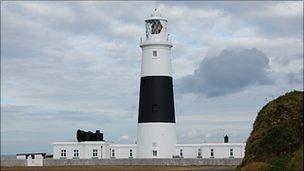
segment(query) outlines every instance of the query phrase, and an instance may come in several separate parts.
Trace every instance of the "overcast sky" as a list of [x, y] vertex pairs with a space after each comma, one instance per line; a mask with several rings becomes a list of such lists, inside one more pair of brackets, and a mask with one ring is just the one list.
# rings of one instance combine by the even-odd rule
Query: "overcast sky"
[[132, 143], [136, 142], [141, 55], [141, 50], [139, 46], [140, 37], [145, 35], [144, 19], [156, 8], [168, 19], [168, 31], [173, 42], [172, 55], [172, 63], [178, 143], [222, 142], [224, 134], [229, 134], [231, 142], [245, 142], [249, 134], [258, 111], [270, 100], [289, 91], [303, 89], [303, 2], [195, 2], [99, 2], [95, 1], [73, 2], [43, 2], [1, 1], [1, 154], [14, 154], [20, 152], [52, 152], [52, 143], [58, 141], [76, 141], [76, 129], [92, 130], [100, 129], [104, 134], [104, 138], [118, 143]]

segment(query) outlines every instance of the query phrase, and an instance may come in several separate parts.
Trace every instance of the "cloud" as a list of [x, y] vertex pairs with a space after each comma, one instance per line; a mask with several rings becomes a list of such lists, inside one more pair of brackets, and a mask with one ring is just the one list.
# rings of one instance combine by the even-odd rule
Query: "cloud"
[[98, 129], [102, 131], [106, 140], [111, 140], [117, 142], [126, 142], [130, 143], [135, 141], [134, 140], [125, 136], [121, 139], [115, 136], [115, 133], [122, 133], [121, 128], [127, 133], [129, 137], [135, 137], [136, 129], [135, 125], [136, 121], [134, 119], [122, 116], [125, 111], [99, 111], [75, 110], [72, 109], [66, 110], [57, 109], [52, 106], [45, 107], [41, 106], [25, 105], [15, 105], [1, 104], [1, 154], [9, 153], [10, 154], [14, 153], [38, 151], [51, 152], [52, 147], [51, 144], [57, 141], [76, 141], [76, 133], [77, 129], [94, 131]]
[[292, 72], [288, 73], [288, 80], [289, 84], [293, 84], [292, 85], [296, 84], [303, 85], [303, 75], [304, 71], [303, 68], [297, 72]]
[[303, 34], [303, 2], [283, 2], [277, 3], [271, 2], [269, 3], [260, 3], [263, 4], [260, 8], [259, 12], [256, 12], [257, 9], [253, 9], [244, 14], [239, 16], [248, 24], [251, 24], [255, 31], [265, 37], [296, 37], [300, 34]]
[[248, 86], [257, 84], [262, 85], [271, 84], [272, 82], [271, 78], [268, 75], [269, 60], [267, 56], [262, 52], [256, 49], [246, 49], [239, 52], [237, 52], [230, 50], [223, 50], [218, 56], [210, 58], [207, 57], [203, 59], [199, 66], [192, 75], [184, 76], [180, 81], [177, 88], [184, 93], [195, 93], [209, 97], [213, 97], [222, 96], [231, 93], [239, 92]]
[[[300, 34], [303, 34], [303, 1], [286, 2], [280, 1], [282, 2], [237, 2], [239, 3], [231, 2], [174, 2], [176, 3], [166, 2], [168, 6], [166, 11], [170, 11], [178, 16], [181, 16], [178, 21], [182, 22], [184, 16], [189, 16], [191, 19], [197, 16], [195, 11], [202, 11], [199, 13], [206, 11], [218, 11], [219, 17], [211, 19], [203, 19], [199, 21], [205, 26], [202, 29], [205, 33], [211, 30], [222, 30], [220, 31], [231, 35], [236, 34], [243, 28], [247, 27], [253, 30], [253, 33], [258, 36], [269, 37], [275, 37], [279, 38], [286, 37], [296, 37]], [[195, 18], [191, 25], [195, 25], [199, 18]], [[192, 29], [191, 26], [188, 28]]]
[[130, 139], [130, 136], [128, 135], [124, 135], [120, 137], [120, 139], [124, 139], [125, 140]]

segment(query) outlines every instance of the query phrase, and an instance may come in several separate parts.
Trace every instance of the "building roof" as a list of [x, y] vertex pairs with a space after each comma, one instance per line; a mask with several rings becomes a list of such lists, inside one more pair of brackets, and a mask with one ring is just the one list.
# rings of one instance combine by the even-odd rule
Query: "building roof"
[[32, 153], [18, 153], [15, 155], [46, 155], [46, 153], [43, 153], [36, 152]]

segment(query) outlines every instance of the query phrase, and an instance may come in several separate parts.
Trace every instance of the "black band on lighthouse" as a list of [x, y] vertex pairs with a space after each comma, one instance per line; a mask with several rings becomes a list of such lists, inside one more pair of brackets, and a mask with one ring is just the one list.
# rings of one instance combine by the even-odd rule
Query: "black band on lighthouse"
[[174, 100], [173, 94], [173, 90], [172, 77], [166, 76], [147, 76], [141, 78], [140, 88], [140, 92], [139, 111], [138, 123], [149, 122], [166, 122], [175, 123]]

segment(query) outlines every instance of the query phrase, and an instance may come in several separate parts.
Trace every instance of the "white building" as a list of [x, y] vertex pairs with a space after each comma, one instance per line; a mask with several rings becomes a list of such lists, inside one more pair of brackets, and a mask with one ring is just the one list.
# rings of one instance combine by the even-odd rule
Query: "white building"
[[26, 159], [27, 165], [28, 166], [43, 166], [43, 159], [47, 158], [46, 157], [46, 153], [18, 153], [20, 154], [16, 154], [16, 159]]
[[242, 158], [244, 155], [245, 143], [223, 143], [181, 144], [177, 144], [176, 140], [175, 119], [173, 84], [171, 70], [171, 49], [173, 46], [167, 34], [167, 19], [163, 18], [157, 10], [155, 9], [151, 16], [145, 20], [146, 28], [146, 37], [141, 39], [140, 46], [142, 50], [141, 76], [139, 110], [137, 137], [137, 144], [114, 144], [109, 142], [101, 141], [67, 142], [57, 142], [53, 144], [53, 154], [55, 159], [90, 159], [113, 158], [171, 158], [175, 157], [184, 158]]
[[[137, 144], [113, 144], [108, 142], [98, 141], [88, 141], [86, 142], [57, 142], [53, 144], [53, 158], [56, 159], [110, 159], [137, 158]], [[243, 158], [245, 151], [245, 143], [203, 143], [201, 144], [179, 144], [175, 145], [175, 154], [177, 155], [170, 157], [187, 158]], [[153, 157], [150, 158], [159, 158], [157, 155], [153, 156], [154, 151], [149, 151]]]

